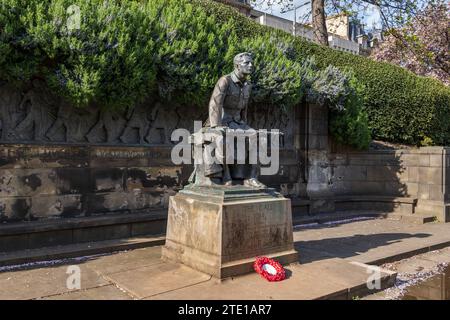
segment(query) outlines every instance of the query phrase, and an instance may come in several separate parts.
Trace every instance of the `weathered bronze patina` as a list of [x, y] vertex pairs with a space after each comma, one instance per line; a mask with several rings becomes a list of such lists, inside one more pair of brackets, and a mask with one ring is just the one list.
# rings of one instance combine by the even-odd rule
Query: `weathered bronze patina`
[[[253, 71], [253, 60], [250, 53], [240, 53], [234, 57], [234, 64], [235, 68], [233, 72], [220, 78], [215, 87], [209, 102], [209, 116], [204, 125], [202, 132], [215, 132], [223, 135], [229, 129], [253, 130], [247, 123], [247, 116], [248, 104], [252, 89], [252, 85], [247, 78]], [[260, 188], [265, 187], [258, 179], [259, 166], [255, 164], [249, 164], [247, 160], [245, 164], [231, 164], [224, 162], [223, 164], [213, 163], [204, 159], [203, 163], [196, 166], [195, 170], [192, 175], [190, 181], [198, 185], [213, 185], [215, 184], [229, 186], [233, 185], [233, 181], [241, 180], [244, 186]], [[204, 150], [203, 155], [204, 158], [210, 156], [213, 145], [207, 142], [203, 146]]]

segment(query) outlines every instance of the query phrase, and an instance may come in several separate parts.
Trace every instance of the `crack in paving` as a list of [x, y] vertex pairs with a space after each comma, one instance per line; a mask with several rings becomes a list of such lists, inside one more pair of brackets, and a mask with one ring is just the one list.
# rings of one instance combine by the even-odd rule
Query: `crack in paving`
[[133, 294], [133, 293], [129, 291], [124, 288], [120, 287], [119, 284], [118, 284], [110, 279], [103, 275], [100, 275], [104, 280], [108, 282], [119, 290], [124, 293], [132, 299], [135, 300], [139, 300], [139, 298]]
[[111, 285], [115, 287], [119, 290], [124, 293], [132, 299], [137, 301], [138, 297], [136, 297], [130, 292], [124, 288], [120, 287], [116, 282], [111, 279], [106, 275], [105, 275], [99, 271], [89, 266], [86, 267], [93, 271], [100, 277], [107, 282], [108, 282], [108, 285]]
[[212, 277], [211, 275], [209, 278], [209, 279], [192, 284], [184, 286], [169, 290], [164, 291], [154, 294], [140, 298], [140, 300], [146, 299], [152, 297], [163, 294], [175, 291], [182, 289], [191, 287], [199, 284], [204, 283], [211, 281]]
[[108, 284], [100, 285], [88, 288], [73, 290], [72, 290], [65, 292], [47, 295], [42, 296], [34, 298], [28, 299], [31, 300], [38, 300], [43, 299], [60, 296], [68, 295], [72, 293], [83, 292], [94, 289], [110, 286], [112, 284], [110, 283], [106, 283]]

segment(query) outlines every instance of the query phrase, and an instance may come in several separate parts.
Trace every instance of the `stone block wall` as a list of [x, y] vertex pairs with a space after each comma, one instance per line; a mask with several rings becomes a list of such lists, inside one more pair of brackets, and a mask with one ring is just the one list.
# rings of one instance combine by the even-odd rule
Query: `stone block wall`
[[349, 147], [336, 144], [328, 133], [328, 108], [315, 105], [307, 105], [301, 111], [299, 121], [300, 160], [305, 164], [301, 167], [304, 172], [299, 181], [300, 196], [309, 200], [309, 208], [302, 211], [307, 214], [328, 213], [338, 210], [366, 210], [395, 211], [414, 213], [436, 214], [441, 221], [450, 221], [450, 217], [447, 203], [450, 198], [449, 194], [450, 174], [448, 169], [450, 165], [450, 148], [440, 147], [425, 147], [412, 149], [390, 150], [378, 150], [356, 151]]
[[[342, 152], [330, 154], [330, 188], [335, 196], [347, 195], [388, 195], [401, 197], [412, 195], [417, 195], [418, 187], [418, 164], [410, 162], [411, 158], [409, 154], [405, 155], [404, 151], [384, 151], [378, 151], [352, 152]], [[412, 157], [418, 160], [418, 156]]]
[[[170, 154], [174, 143], [170, 138], [174, 129], [183, 128], [193, 132], [194, 120], [203, 122], [207, 117], [207, 108], [173, 105], [149, 99], [136, 107], [121, 111], [108, 111], [94, 105], [83, 108], [75, 108], [62, 99], [51, 94], [42, 82], [35, 80], [30, 87], [19, 90], [7, 84], [0, 84], [0, 221], [15, 221], [57, 218], [83, 217], [100, 213], [136, 212], [162, 210], [167, 206], [169, 196], [175, 194], [187, 181], [192, 169], [189, 165], [177, 166], [172, 163]], [[282, 112], [271, 107], [261, 105], [248, 108], [249, 124], [254, 128], [279, 129], [284, 133], [281, 143], [280, 168], [278, 175], [260, 178], [263, 182], [280, 190], [286, 195], [299, 196], [298, 177], [301, 173], [295, 141], [297, 134], [295, 111]]]
[[[93, 214], [123, 212], [137, 212], [163, 209], [167, 207], [169, 196], [173, 195], [186, 183], [192, 169], [190, 165], [174, 165], [170, 158], [171, 146], [128, 147], [91, 145], [81, 146], [42, 145], [24, 144], [0, 144], [0, 221], [17, 221], [61, 217], [65, 218], [89, 216]], [[287, 150], [281, 150], [282, 163], [278, 175], [273, 177], [262, 177], [262, 180], [286, 194], [296, 193], [297, 185], [298, 167], [294, 152]]]
[[[186, 182], [191, 172], [191, 166], [175, 166], [170, 159], [170, 152], [173, 145], [169, 138], [173, 130], [181, 127], [193, 131], [193, 120], [206, 120], [208, 110], [184, 106], [172, 106], [150, 99], [135, 108], [116, 112], [106, 111], [96, 106], [78, 109], [69, 106], [35, 81], [29, 88], [18, 90], [4, 84], [0, 86], [0, 221], [14, 221], [68, 217], [81, 217], [103, 213], [164, 211], [170, 195], [175, 194]], [[261, 177], [262, 182], [281, 191], [285, 195], [293, 198], [301, 209], [293, 211], [303, 214], [330, 213], [344, 206], [336, 207], [337, 199], [344, 197], [382, 196], [417, 199], [413, 204], [416, 211], [437, 212], [446, 219], [448, 212], [450, 173], [450, 149], [439, 147], [402, 150], [373, 150], [358, 152], [334, 143], [328, 133], [328, 108], [323, 106], [305, 104], [283, 112], [268, 106], [260, 105], [249, 108], [248, 117], [252, 128], [279, 129], [283, 132], [280, 155], [280, 168], [277, 175]], [[346, 208], [356, 209], [370, 207], [370, 202], [359, 201]]]
[[442, 220], [447, 220], [447, 204], [449, 197], [448, 193], [449, 187], [448, 173], [449, 159], [449, 148], [441, 147], [423, 147], [415, 149], [395, 150], [378, 150], [358, 152], [352, 151], [335, 150], [330, 154], [329, 163], [331, 173], [329, 183], [334, 197], [363, 195], [368, 196], [378, 196], [405, 197], [417, 199], [417, 203], [414, 212], [435, 214]]
[[448, 149], [443, 147], [423, 147], [418, 149], [398, 150], [378, 150], [358, 152], [353, 151], [343, 152], [338, 150], [330, 154], [330, 160], [331, 176], [330, 185], [334, 195], [354, 195], [361, 194], [388, 195], [402, 197], [417, 197], [417, 199], [442, 201], [447, 197], [446, 192], [447, 181], [445, 181], [446, 163]]
[[1, 145], [0, 156], [1, 160], [0, 171], [0, 219], [6, 221], [29, 220], [58, 217], [76, 217], [107, 212], [128, 212], [152, 209], [164, 208], [170, 195], [174, 194], [180, 188], [182, 179], [189, 174], [184, 167], [170, 164], [170, 148], [162, 147], [145, 148], [141, 147], [130, 147], [124, 148], [99, 146], [53, 146], [31, 145]]

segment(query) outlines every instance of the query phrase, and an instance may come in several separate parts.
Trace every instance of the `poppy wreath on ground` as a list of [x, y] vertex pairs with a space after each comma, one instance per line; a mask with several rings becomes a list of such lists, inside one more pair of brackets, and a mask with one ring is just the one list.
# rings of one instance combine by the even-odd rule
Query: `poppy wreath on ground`
[[277, 281], [281, 281], [285, 279], [285, 271], [283, 267], [282, 267], [280, 263], [272, 259], [265, 257], [258, 257], [254, 263], [254, 270], [259, 274], [266, 279], [271, 282]]

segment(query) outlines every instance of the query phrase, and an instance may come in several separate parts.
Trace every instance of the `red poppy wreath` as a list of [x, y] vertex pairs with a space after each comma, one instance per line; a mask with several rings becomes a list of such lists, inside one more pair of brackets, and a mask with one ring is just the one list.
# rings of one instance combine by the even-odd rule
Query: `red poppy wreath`
[[259, 274], [266, 279], [271, 282], [277, 281], [281, 281], [285, 279], [285, 271], [283, 267], [282, 267], [280, 263], [272, 259], [265, 257], [257, 257], [254, 263], [254, 270]]

